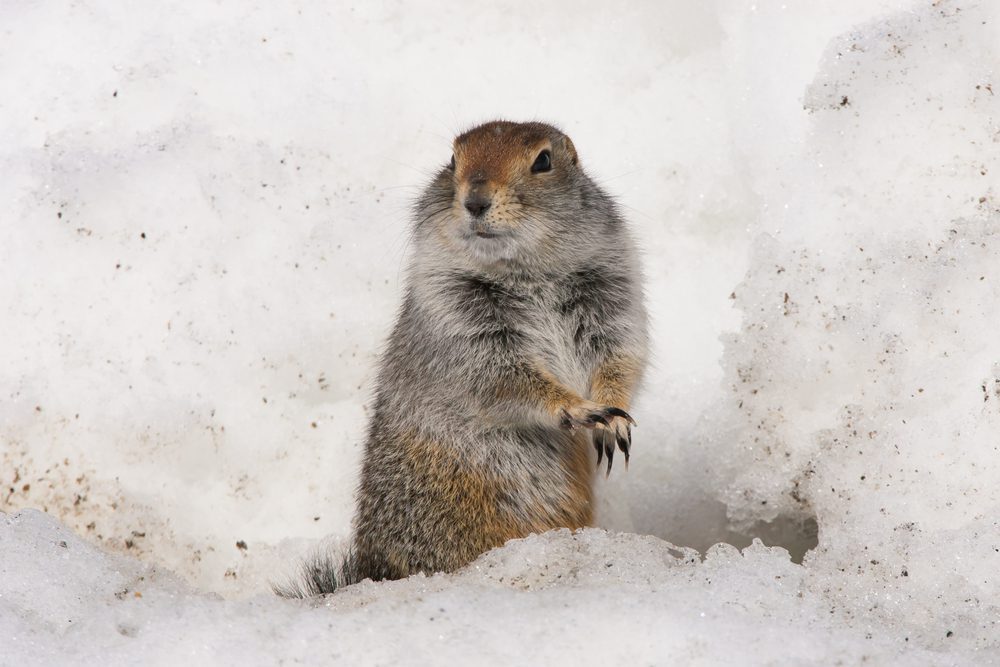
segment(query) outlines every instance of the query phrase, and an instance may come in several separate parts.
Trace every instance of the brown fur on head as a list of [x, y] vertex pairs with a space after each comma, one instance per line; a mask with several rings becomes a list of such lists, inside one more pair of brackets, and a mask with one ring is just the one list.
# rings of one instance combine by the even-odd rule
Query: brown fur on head
[[494, 187], [501, 187], [518, 180], [531, 172], [531, 167], [541, 152], [548, 149], [552, 155], [554, 169], [576, 166], [578, 160], [575, 148], [569, 138], [553, 126], [541, 123], [515, 123], [507, 121], [493, 121], [477, 127], [458, 136], [453, 143], [455, 162], [454, 173], [461, 192], [463, 186], [467, 189], [472, 182], [482, 181]]
[[525, 194], [542, 192], [564, 184], [573, 175], [568, 171], [576, 168], [577, 156], [571, 141], [556, 128], [542, 123], [515, 123], [507, 121], [494, 121], [467, 131], [454, 140], [452, 166], [456, 207], [461, 215], [464, 210], [473, 233], [480, 238], [490, 238], [503, 235], [517, 220], [518, 209], [525, 204]]
[[437, 233], [433, 237], [452, 255], [495, 268], [506, 263], [557, 261], [574, 252], [574, 245], [585, 247], [587, 233], [593, 231], [573, 221], [580, 220], [585, 209], [599, 205], [607, 208], [603, 215], [589, 216], [603, 221], [614, 217], [612, 204], [593, 184], [580, 168], [576, 150], [571, 140], [556, 127], [538, 122], [523, 123], [491, 121], [463, 133], [454, 140], [452, 160], [433, 182], [418, 205], [419, 218]]

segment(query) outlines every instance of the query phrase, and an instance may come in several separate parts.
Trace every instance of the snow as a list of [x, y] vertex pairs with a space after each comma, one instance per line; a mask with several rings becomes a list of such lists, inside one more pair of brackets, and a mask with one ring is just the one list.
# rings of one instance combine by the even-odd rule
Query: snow
[[[302, 2], [251, 8], [239, 3], [7, 3], [0, 12], [0, 309], [0, 511], [0, 664], [272, 664], [279, 662], [370, 664], [650, 663], [731, 664], [988, 664], [1000, 662], [1000, 456], [1000, 357], [995, 334], [1000, 317], [1000, 89], [1000, 7], [989, 1], [675, 2], [624, 9], [566, 3], [472, 5]], [[513, 542], [454, 574], [351, 587], [317, 603], [283, 601], [268, 593], [312, 548], [341, 548], [347, 541], [372, 371], [399, 298], [409, 205], [428, 175], [447, 159], [454, 132], [496, 116], [556, 121], [572, 136], [587, 169], [620, 200], [642, 244], [654, 330], [655, 365], [637, 403], [632, 467], [601, 483], [600, 529], [556, 532]]]
[[[756, 543], [741, 553], [726, 544], [712, 548], [703, 563], [696, 551], [676, 548], [658, 538], [590, 529], [573, 535], [566, 529], [520, 540], [493, 551], [458, 573], [381, 583], [363, 582], [314, 605], [265, 596], [235, 602], [192, 591], [171, 576], [96, 549], [43, 513], [27, 510], [5, 521], [0, 534], [0, 560], [5, 582], [4, 604], [32, 610], [27, 620], [15, 616], [6, 650], [24, 665], [71, 661], [81, 664], [327, 664], [334, 660], [350, 664], [466, 664], [501, 665], [525, 661], [535, 664], [628, 664], [660, 661], [671, 655], [706, 664], [740, 663], [750, 654], [762, 665], [778, 659], [793, 664], [851, 664], [866, 659], [884, 662], [900, 658], [900, 647], [887, 638], [865, 639], [860, 632], [829, 619], [822, 596], [803, 593], [805, 572], [790, 562], [786, 551]], [[912, 649], [899, 664], [928, 664], [940, 656], [922, 649]], [[9, 576], [16, 571], [31, 573], [30, 581]], [[71, 572], [52, 566], [61, 562], [74, 563]]]

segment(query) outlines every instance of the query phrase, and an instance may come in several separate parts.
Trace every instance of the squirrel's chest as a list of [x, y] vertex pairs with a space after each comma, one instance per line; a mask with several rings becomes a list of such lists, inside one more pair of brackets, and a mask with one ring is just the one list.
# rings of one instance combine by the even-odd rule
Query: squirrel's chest
[[524, 325], [530, 332], [528, 337], [536, 348], [533, 352], [545, 361], [548, 368], [563, 382], [582, 394], [587, 394], [593, 364], [586, 354], [581, 353], [581, 349], [578, 344], [581, 330], [586, 329], [586, 322], [582, 320], [576, 311], [564, 309], [562, 300], [547, 294], [547, 298], [539, 299], [530, 309]]
[[579, 342], [588, 336], [590, 316], [584, 299], [557, 281], [549, 282], [521, 281], [509, 283], [498, 283], [476, 276], [461, 276], [444, 293], [449, 299], [451, 317], [434, 320], [436, 326], [442, 327], [451, 335], [462, 331], [472, 340], [516, 348], [508, 350], [494, 349], [495, 354], [509, 354], [542, 360], [547, 368], [563, 383], [586, 396], [594, 363]]

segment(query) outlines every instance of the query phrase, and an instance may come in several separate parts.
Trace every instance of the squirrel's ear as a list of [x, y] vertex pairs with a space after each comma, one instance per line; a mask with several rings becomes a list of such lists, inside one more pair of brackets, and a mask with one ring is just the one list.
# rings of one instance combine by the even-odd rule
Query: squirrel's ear
[[574, 144], [568, 136], [563, 135], [562, 139], [564, 148], [569, 156], [572, 164], [576, 165], [578, 161], [578, 156]]

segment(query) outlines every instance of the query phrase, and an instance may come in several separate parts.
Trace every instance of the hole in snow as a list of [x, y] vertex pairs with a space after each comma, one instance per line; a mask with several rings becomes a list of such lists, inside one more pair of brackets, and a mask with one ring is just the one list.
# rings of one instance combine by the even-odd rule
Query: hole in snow
[[613, 530], [653, 535], [678, 546], [690, 547], [704, 553], [715, 543], [728, 543], [741, 549], [750, 545], [754, 538], [759, 538], [766, 546], [777, 546], [787, 549], [794, 563], [801, 563], [806, 553], [818, 545], [818, 526], [815, 516], [810, 514], [781, 515], [769, 522], [760, 521], [738, 529], [734, 528], [727, 514], [725, 504], [709, 495], [705, 490], [689, 488], [679, 492], [672, 492], [669, 486], [647, 487], [627, 490], [637, 499], [642, 497], [645, 502], [632, 505], [631, 511], [615, 512], [613, 507], [604, 506], [597, 525]]
[[794, 563], [801, 563], [806, 553], [816, 547], [818, 543], [818, 525], [814, 516], [779, 516], [771, 522], [758, 522], [752, 525], [747, 531], [734, 533], [734, 540], [729, 543], [742, 549], [750, 544], [754, 538], [759, 538], [766, 546], [779, 546], [785, 548], [789, 553]]

